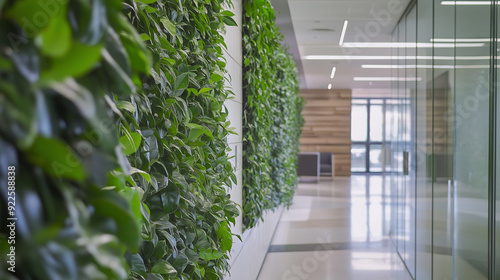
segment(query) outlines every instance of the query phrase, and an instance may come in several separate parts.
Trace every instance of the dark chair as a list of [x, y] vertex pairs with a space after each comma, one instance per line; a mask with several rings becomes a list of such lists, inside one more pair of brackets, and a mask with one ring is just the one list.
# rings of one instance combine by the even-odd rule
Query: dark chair
[[333, 180], [335, 170], [334, 161], [334, 155], [331, 153], [320, 153], [320, 176], [324, 176], [331, 177]]
[[320, 153], [316, 152], [300, 152], [298, 160], [298, 175], [303, 182], [304, 177], [308, 177], [309, 179], [313, 179], [317, 182], [319, 182], [320, 170]]

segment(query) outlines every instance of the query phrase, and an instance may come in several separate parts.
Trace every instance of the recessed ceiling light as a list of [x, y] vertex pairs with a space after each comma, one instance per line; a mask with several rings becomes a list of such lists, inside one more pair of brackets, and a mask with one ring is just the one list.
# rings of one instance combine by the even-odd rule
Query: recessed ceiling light
[[348, 22], [346, 19], [344, 22], [342, 31], [341, 36], [339, 41], [339, 45], [343, 45], [344, 39], [346, 33]]
[[314, 29], [310, 29], [310, 31], [315, 32], [335, 32], [335, 30], [334, 29], [324, 28], [312, 28]]
[[476, 42], [489, 42], [494, 41], [490, 38], [431, 38], [430, 41], [433, 42], [449, 42], [453, 43], [456, 42], [463, 42], [467, 43]]
[[419, 77], [354, 77], [353, 80], [356, 81], [369, 81], [373, 82], [376, 81], [420, 81], [423, 79]]
[[467, 47], [482, 47], [486, 45], [480, 42], [474, 43], [426, 43], [408, 42], [406, 43], [394, 42], [346, 42], [341, 47], [348, 48], [444, 48]]
[[332, 84], [329, 84], [328, 87], [329, 90], [332, 89]]
[[489, 60], [491, 56], [455, 56], [457, 57], [451, 56], [364, 56], [358, 55], [360, 56], [336, 55], [308, 55], [303, 57], [304, 59], [309, 60], [400, 60], [407, 59], [405, 60], [425, 59], [432, 60], [430, 59], [439, 60]]
[[336, 67], [333, 67], [331, 73], [330, 77], [332, 80], [335, 76], [336, 71]]
[[391, 65], [385, 64], [381, 65], [373, 64], [365, 64], [360, 67], [367, 69], [405, 69], [417, 68], [417, 67], [421, 69], [431, 69], [433, 68], [438, 69], [486, 69], [491, 67], [488, 65], [417, 65]]
[[[490, 5], [493, 3], [490, 1], [441, 1], [441, 5]], [[498, 1], [495, 3], [498, 4]]]

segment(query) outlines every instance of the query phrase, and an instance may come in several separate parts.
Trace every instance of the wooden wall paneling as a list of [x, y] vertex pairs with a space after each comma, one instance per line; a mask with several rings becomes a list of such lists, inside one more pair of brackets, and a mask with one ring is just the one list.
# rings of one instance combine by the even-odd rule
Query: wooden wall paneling
[[300, 142], [300, 152], [332, 152], [335, 156], [335, 176], [351, 176], [351, 158], [351, 104], [352, 94], [350, 90], [304, 90], [299, 93], [306, 101], [303, 113], [305, 121]]

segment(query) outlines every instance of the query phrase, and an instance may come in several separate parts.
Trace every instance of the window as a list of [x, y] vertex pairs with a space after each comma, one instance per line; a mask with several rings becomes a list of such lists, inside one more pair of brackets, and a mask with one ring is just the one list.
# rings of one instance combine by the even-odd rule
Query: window
[[353, 98], [352, 102], [351, 121], [351, 138], [352, 142], [351, 151], [351, 172], [356, 173], [374, 173], [386, 171], [390, 171], [390, 161], [386, 159], [387, 150], [390, 148], [393, 130], [390, 124], [395, 116], [393, 111], [394, 103], [392, 99], [384, 98]]

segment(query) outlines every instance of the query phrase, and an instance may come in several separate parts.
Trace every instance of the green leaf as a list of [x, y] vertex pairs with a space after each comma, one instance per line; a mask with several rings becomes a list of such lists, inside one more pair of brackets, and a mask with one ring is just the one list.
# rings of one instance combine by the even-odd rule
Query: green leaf
[[22, 25], [29, 37], [34, 37], [38, 32], [42, 30], [48, 25], [49, 21], [47, 20], [49, 15], [52, 17], [59, 17], [65, 14], [67, 2], [60, 2], [56, 0], [32, 1], [34, 0], [17, 0], [11, 9], [7, 13], [9, 17], [15, 18], [18, 23], [25, 23]]
[[119, 100], [120, 101], [116, 101], [116, 104], [117, 108], [122, 109], [128, 111], [133, 114], [135, 114], [136, 110], [136, 108], [131, 102]]
[[172, 175], [174, 182], [175, 182], [186, 188], [190, 187], [186, 180], [184, 176], [180, 173], [178, 171], [174, 171]]
[[176, 258], [175, 257], [172, 263], [172, 264], [178, 273], [182, 273], [188, 265], [189, 261], [188, 257], [183, 253], [179, 253]]
[[141, 242], [140, 235], [141, 230], [139, 224], [128, 208], [128, 204], [122, 202], [123, 198], [117, 194], [108, 191], [107, 196], [102, 195], [93, 200], [92, 201], [96, 213], [105, 217], [111, 217], [117, 225], [116, 234], [124, 244], [133, 250], [137, 250]]
[[195, 141], [204, 133], [204, 129], [201, 129], [195, 128], [190, 130], [188, 138], [188, 141]]
[[168, 65], [175, 65], [176, 61], [174, 59], [166, 58], [162, 58], [161, 61], [161, 63]]
[[41, 34], [42, 38], [42, 42], [41, 51], [45, 54], [52, 57], [60, 57], [65, 55], [69, 51], [71, 44], [71, 28], [66, 18], [58, 16], [51, 19], [46, 29], [43, 30]]
[[240, 214], [238, 209], [235, 205], [231, 204], [229, 204], [225, 206], [224, 210], [231, 216], [238, 216]]
[[166, 275], [175, 276], [177, 273], [176, 269], [168, 262], [164, 260], [159, 260], [158, 262], [154, 264], [151, 270], [152, 273], [156, 273]]
[[193, 250], [189, 248], [186, 248], [185, 253], [189, 260], [190, 261], [196, 263], [198, 261], [199, 257], [199, 255]]
[[203, 89], [199, 90], [198, 94], [202, 94], [208, 92], [209, 92], [213, 89], [209, 88], [201, 88]]
[[224, 76], [224, 74], [223, 73], [219, 71], [215, 71], [215, 72], [211, 74], [211, 78], [214, 82], [218, 82], [222, 80]]
[[165, 191], [161, 193], [161, 198], [162, 202], [163, 210], [166, 213], [171, 213], [175, 212], [178, 208], [180, 200], [180, 192], [176, 190], [171, 190], [173, 191]]
[[66, 144], [59, 140], [52, 138], [36, 137], [31, 147], [26, 150], [26, 155], [31, 162], [41, 167], [46, 172], [56, 179], [67, 178], [82, 181], [86, 178], [86, 173], [80, 161]]
[[221, 258], [223, 255], [223, 253], [219, 251], [211, 249], [202, 249], [199, 254], [200, 258], [204, 259], [205, 260], [213, 260]]
[[132, 167], [131, 169], [130, 167], [130, 173], [131, 175], [137, 173], [139, 173], [149, 184], [151, 176], [146, 172], [136, 168]]
[[141, 33], [143, 34], [140, 34], [140, 36], [143, 41], [147, 41], [151, 39], [149, 35], [145, 33]]
[[141, 201], [139, 191], [135, 188], [125, 187], [123, 191], [124, 196], [130, 204], [134, 215], [139, 222], [142, 222]]
[[227, 17], [224, 17], [223, 21], [226, 25], [231, 26], [237, 26], [237, 24], [233, 18], [231, 17], [225, 16]]
[[221, 14], [222, 15], [227, 17], [231, 17], [235, 15], [234, 13], [228, 10], [224, 10], [226, 11], [222, 11]]
[[174, 85], [174, 91], [184, 90], [187, 89], [187, 88], [189, 84], [189, 77], [188, 73], [184, 73], [176, 77]]
[[91, 70], [101, 58], [101, 45], [89, 46], [74, 42], [73, 42], [69, 51], [64, 56], [56, 58], [51, 62], [49, 67], [42, 72], [40, 78], [41, 82], [60, 81], [68, 77], [73, 77], [77, 78], [83, 76]]
[[157, 13], [158, 11], [157, 9], [150, 6], [146, 6], [145, 9], [146, 12], [151, 14], [152, 13]]
[[[148, 56], [142, 41], [141, 37], [137, 35], [127, 35], [122, 33], [120, 37], [130, 60], [132, 69], [133, 69], [139, 72], [145, 73], [149, 73], [150, 69], [151, 60]], [[144, 51], [141, 50], [144, 48]]]
[[120, 138], [120, 142], [122, 145], [123, 149], [123, 153], [126, 155], [130, 155], [136, 152], [140, 146], [141, 145], [142, 137], [140, 134], [136, 133], [126, 133], [125, 135]]
[[231, 250], [233, 242], [232, 241], [232, 236], [231, 231], [227, 222], [223, 221], [217, 230], [217, 237], [222, 240], [221, 241], [221, 249], [223, 252], [227, 252]]
[[157, 259], [161, 259], [167, 254], [166, 241], [164, 240], [160, 240], [157, 244], [154, 249], [154, 255]]
[[174, 35], [178, 35], [177, 34], [175, 26], [170, 20], [166, 18], [163, 18], [160, 20], [163, 25], [170, 34], [176, 36]]
[[133, 254], [131, 258], [131, 270], [143, 276], [144, 277], [146, 277], [146, 268], [144, 262], [142, 258], [139, 254]]
[[165, 280], [165, 279], [161, 274], [155, 273], [148, 273], [146, 279], [147, 280]]

